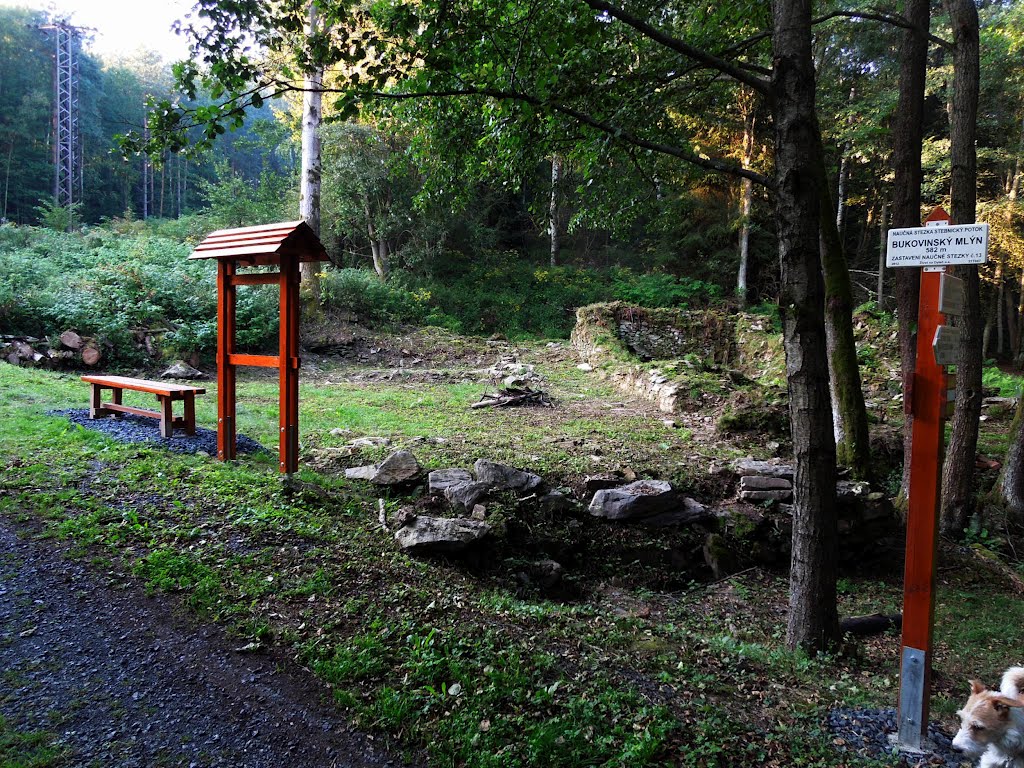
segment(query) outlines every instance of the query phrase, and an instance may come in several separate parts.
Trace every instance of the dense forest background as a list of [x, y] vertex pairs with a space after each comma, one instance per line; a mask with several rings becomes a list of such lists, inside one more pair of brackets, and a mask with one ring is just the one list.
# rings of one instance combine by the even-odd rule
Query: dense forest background
[[[554, 121], [519, 104], [420, 99], [388, 103], [363, 103], [354, 111], [327, 103], [323, 129], [323, 232], [335, 268], [324, 274], [323, 303], [385, 319], [434, 322], [462, 331], [566, 335], [576, 305], [614, 297], [655, 306], [681, 306], [715, 302], [755, 305], [776, 299], [780, 283], [771, 206], [764, 188]], [[76, 223], [112, 227], [146, 220], [148, 231], [189, 243], [214, 228], [297, 218], [301, 95], [293, 93], [249, 107], [245, 119], [203, 152], [165, 153], [154, 160], [117, 151], [117, 136], [144, 128], [148, 98], [177, 100], [171, 64], [144, 50], [116, 60], [99, 60], [86, 49], [79, 58], [84, 177]], [[858, 303], [876, 301], [883, 310], [892, 287], [878, 278], [892, 182], [889, 126], [896, 106], [900, 28], [866, 19], [836, 18], [816, 26], [818, 105], [837, 216]], [[1016, 359], [1021, 349], [1023, 257], [1018, 196], [1024, 125], [1020, 5], [988, 1], [981, 6], [982, 74], [978, 137], [979, 217], [993, 226], [992, 260], [985, 270], [986, 354]], [[53, 45], [40, 12], [0, 8], [0, 156], [3, 166], [3, 222], [63, 229], [70, 212], [54, 211], [52, 145]], [[655, 61], [645, 73], [651, 104], [622, 104], [634, 122], [665, 113], [675, 121], [663, 131], [684, 131], [694, 152], [710, 151], [760, 173], [771, 172], [771, 120], [762, 98], [709, 81], [674, 88], [677, 75]], [[925, 128], [925, 199], [928, 206], [945, 202], [950, 184], [949, 139], [951, 53], [935, 44], [930, 53]], [[54, 311], [30, 314], [32, 274], [48, 267], [18, 262], [5, 271], [7, 303], [0, 307], [0, 331], [47, 333], [39, 318], [57, 322]], [[933, 20], [933, 35], [951, 38], [944, 17]], [[372, 257], [381, 247], [389, 254], [385, 269]], [[598, 87], [588, 98], [603, 99]]]

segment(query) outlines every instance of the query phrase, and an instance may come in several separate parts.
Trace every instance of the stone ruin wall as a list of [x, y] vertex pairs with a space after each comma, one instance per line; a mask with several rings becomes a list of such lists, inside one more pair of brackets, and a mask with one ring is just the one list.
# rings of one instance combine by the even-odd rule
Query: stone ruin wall
[[755, 315], [733, 314], [718, 310], [649, 309], [617, 302], [583, 307], [577, 311], [577, 322], [572, 334], [572, 344], [586, 364], [627, 393], [653, 401], [665, 412], [674, 413], [678, 409], [680, 384], [673, 370], [676, 362], [693, 356], [704, 362], [725, 368], [734, 368], [755, 379], [774, 375], [785, 376], [780, 335], [772, 333], [769, 318]]

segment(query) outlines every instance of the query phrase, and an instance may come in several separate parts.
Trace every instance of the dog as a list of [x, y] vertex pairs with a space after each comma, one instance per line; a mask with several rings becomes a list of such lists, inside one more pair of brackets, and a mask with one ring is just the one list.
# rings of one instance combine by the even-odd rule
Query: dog
[[952, 742], [953, 747], [973, 758], [981, 757], [977, 768], [1024, 768], [1024, 699], [1020, 696], [1024, 688], [1024, 667], [1010, 667], [1003, 675], [999, 691], [990, 690], [977, 680], [970, 680], [971, 694], [963, 708], [957, 713], [962, 724]]

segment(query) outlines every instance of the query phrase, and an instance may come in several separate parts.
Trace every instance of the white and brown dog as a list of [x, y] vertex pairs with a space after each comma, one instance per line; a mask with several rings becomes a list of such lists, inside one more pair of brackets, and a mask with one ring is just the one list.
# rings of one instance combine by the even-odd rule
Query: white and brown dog
[[970, 681], [971, 694], [965, 705], [958, 713], [962, 725], [953, 740], [953, 747], [972, 757], [981, 757], [977, 768], [1024, 768], [1024, 699], [1020, 696], [1024, 688], [1024, 667], [1011, 667], [1004, 672], [999, 691], [990, 690], [977, 680]]

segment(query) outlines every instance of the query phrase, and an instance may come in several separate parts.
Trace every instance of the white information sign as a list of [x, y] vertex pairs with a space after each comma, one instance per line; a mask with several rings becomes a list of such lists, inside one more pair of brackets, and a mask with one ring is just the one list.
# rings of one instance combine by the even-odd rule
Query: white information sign
[[964, 284], [962, 280], [950, 274], [943, 273], [940, 278], [939, 305], [939, 312], [946, 315], [962, 316], [963, 312], [965, 299]]
[[951, 265], [980, 264], [987, 262], [989, 227], [987, 223], [893, 229], [888, 231], [886, 267], [921, 267]]
[[961, 333], [960, 329], [956, 327], [939, 325], [936, 330], [932, 345], [935, 358], [936, 365], [940, 366], [957, 365], [957, 355], [960, 343]]

